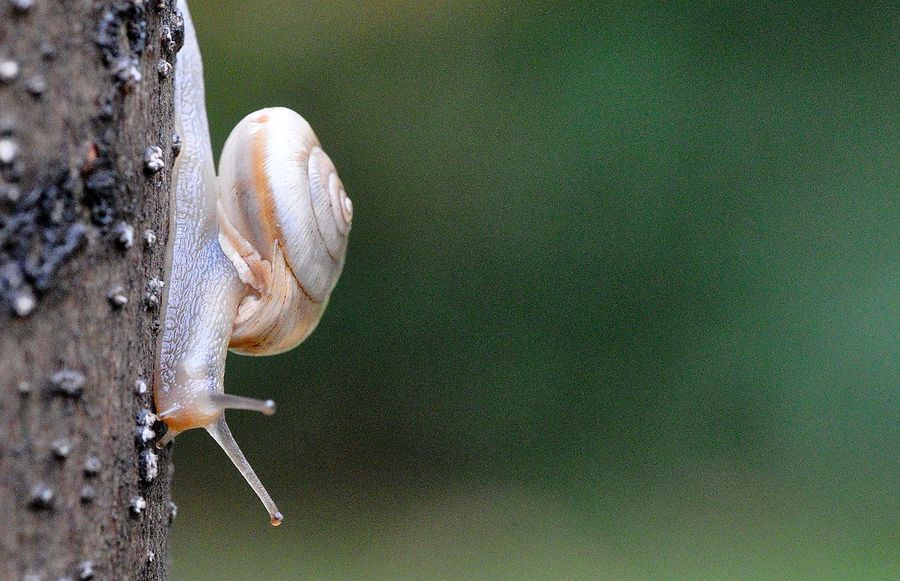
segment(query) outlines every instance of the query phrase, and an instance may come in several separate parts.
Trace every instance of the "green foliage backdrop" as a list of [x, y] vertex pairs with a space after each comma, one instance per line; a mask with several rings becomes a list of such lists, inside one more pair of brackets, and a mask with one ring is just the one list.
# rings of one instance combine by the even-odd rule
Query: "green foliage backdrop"
[[193, 0], [192, 7], [205, 59], [208, 103], [216, 152], [235, 123], [252, 110], [271, 105], [290, 106], [309, 119], [339, 169], [357, 210], [346, 269], [319, 330], [296, 351], [272, 358], [229, 357], [228, 391], [278, 400], [276, 417], [230, 414], [231, 428], [287, 518], [274, 530], [254, 495], [204, 432], [184, 434], [176, 444], [176, 577], [181, 579], [408, 578], [559, 578], [896, 577], [900, 572], [898, 341], [900, 305], [899, 9], [890, 3], [604, 3], [349, 1]]

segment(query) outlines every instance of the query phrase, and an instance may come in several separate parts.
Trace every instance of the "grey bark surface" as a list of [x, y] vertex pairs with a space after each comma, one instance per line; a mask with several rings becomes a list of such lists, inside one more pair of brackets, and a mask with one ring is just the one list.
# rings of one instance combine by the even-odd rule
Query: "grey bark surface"
[[169, 536], [174, 509], [170, 496], [170, 453], [153, 449], [152, 382], [160, 329], [158, 304], [167, 236], [170, 171], [174, 157], [172, 67], [180, 42], [181, 24], [172, 1], [4, 0], [0, 2], [0, 579], [165, 579], [169, 558]]

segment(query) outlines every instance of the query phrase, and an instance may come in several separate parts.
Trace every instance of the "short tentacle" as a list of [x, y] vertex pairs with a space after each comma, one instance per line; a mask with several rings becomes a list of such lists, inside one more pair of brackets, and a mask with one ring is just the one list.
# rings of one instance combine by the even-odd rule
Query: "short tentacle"
[[169, 428], [162, 438], [157, 441], [156, 446], [157, 449], [162, 449], [177, 436], [179, 432], [170, 428]]
[[262, 400], [224, 393], [211, 393], [209, 397], [215, 405], [220, 406], [222, 410], [229, 409], [256, 411], [266, 415], [273, 415], [275, 412], [275, 403], [272, 399], [266, 400]]

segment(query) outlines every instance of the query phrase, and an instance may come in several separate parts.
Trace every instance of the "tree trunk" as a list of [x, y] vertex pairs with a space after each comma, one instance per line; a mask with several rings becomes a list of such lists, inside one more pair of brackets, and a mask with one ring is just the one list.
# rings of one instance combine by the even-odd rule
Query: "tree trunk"
[[170, 498], [169, 453], [154, 450], [151, 382], [160, 334], [159, 307], [168, 224], [170, 171], [178, 142], [173, 133], [172, 68], [184, 28], [171, 0], [92, 1], [86, 0], [10, 0], [0, 3], [0, 579], [166, 578], [169, 553], [169, 529], [175, 510]]

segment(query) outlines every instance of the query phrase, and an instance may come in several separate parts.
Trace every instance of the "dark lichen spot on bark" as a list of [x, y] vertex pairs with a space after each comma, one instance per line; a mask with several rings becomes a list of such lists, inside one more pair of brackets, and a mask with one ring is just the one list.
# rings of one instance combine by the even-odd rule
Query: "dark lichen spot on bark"
[[86, 200], [94, 224], [106, 229], [114, 222], [121, 219], [121, 211], [117, 204], [125, 187], [125, 181], [117, 169], [118, 152], [114, 146], [117, 125], [124, 115], [124, 95], [132, 90], [141, 79], [140, 70], [140, 59], [146, 47], [147, 34], [145, 9], [141, 3], [118, 2], [103, 11], [99, 19], [96, 40], [102, 62], [110, 72], [111, 84], [101, 98], [94, 124], [94, 132], [97, 137], [90, 151], [90, 169], [85, 176], [85, 188]]
[[85, 201], [90, 211], [90, 216], [93, 223], [98, 226], [107, 227], [116, 219], [116, 201], [120, 186], [117, 172], [113, 165], [113, 161], [108, 150], [100, 157], [99, 155], [94, 169], [85, 177]]
[[55, 276], [67, 259], [83, 245], [87, 238], [87, 227], [81, 223], [81, 214], [76, 202], [81, 192], [81, 182], [59, 161], [49, 177], [38, 180], [39, 185], [22, 194], [18, 194], [15, 200], [8, 198], [0, 203], [0, 309], [19, 313], [15, 307], [22, 297], [35, 293], [39, 295], [49, 289]]
[[175, 44], [175, 50], [176, 54], [182, 47], [185, 39], [184, 34], [185, 32], [183, 15], [179, 12], [175, 12], [172, 18], [172, 33]]
[[100, 18], [97, 36], [97, 44], [101, 51], [104, 64], [110, 67], [120, 56], [125, 55], [139, 57], [146, 47], [147, 36], [145, 10], [142, 4], [129, 2], [118, 2], [104, 11]]

